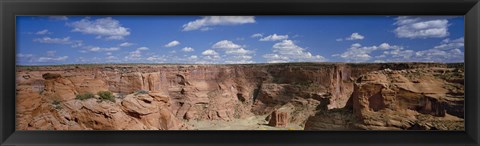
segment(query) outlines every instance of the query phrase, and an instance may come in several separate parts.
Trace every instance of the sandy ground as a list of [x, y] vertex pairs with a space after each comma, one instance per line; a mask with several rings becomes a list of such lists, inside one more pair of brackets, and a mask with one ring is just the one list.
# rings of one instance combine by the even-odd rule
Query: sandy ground
[[303, 130], [303, 127], [302, 127], [298, 125], [289, 125], [285, 128], [274, 127], [266, 125], [269, 123], [265, 119], [267, 115], [263, 115], [265, 116], [254, 116], [242, 119], [236, 119], [228, 121], [216, 120], [188, 121], [187, 123], [191, 125], [193, 129], [200, 130]]

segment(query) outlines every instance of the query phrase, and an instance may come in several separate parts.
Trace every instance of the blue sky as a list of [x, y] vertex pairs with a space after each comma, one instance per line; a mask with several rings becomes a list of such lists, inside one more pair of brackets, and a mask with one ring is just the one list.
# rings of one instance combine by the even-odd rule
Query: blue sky
[[99, 63], [167, 63], [212, 64], [263, 63], [290, 62], [464, 62], [464, 16], [49, 16], [17, 16], [17, 64], [22, 65], [86, 64]]

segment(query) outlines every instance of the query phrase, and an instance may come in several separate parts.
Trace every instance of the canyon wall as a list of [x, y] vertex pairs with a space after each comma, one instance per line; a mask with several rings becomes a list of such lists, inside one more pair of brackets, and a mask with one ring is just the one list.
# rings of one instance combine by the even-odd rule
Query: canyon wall
[[[126, 129], [173, 130], [192, 129], [185, 121], [192, 120], [222, 120], [226, 121], [258, 115], [268, 115], [275, 111], [287, 112], [289, 123], [300, 125], [311, 130], [327, 129], [325, 125], [335, 126], [345, 129], [359, 128], [364, 129], [376, 129], [369, 124], [357, 124], [366, 122], [362, 118], [375, 114], [364, 114], [371, 111], [385, 111], [385, 109], [408, 109], [431, 115], [445, 115], [442, 110], [447, 110], [447, 115], [463, 116], [463, 100], [452, 102], [444, 102], [437, 97], [449, 96], [463, 97], [463, 91], [450, 94], [450, 90], [443, 87], [432, 87], [432, 92], [420, 93], [419, 89], [427, 88], [430, 84], [444, 85], [444, 80], [449, 80], [453, 84], [463, 83], [463, 77], [454, 79], [432, 79], [425, 83], [411, 79], [401, 80], [402, 84], [385, 79], [392, 77], [377, 76], [369, 77], [369, 73], [385, 70], [406, 70], [430, 68], [452, 68], [450, 64], [422, 63], [349, 64], [341, 63], [286, 63], [282, 64], [209, 65], [78, 65], [27, 67], [17, 67], [17, 129], [54, 129], [58, 130], [103, 129], [121, 130]], [[115, 101], [100, 101], [96, 99], [79, 100], [74, 98], [78, 95], [88, 93], [96, 93], [100, 91], [110, 91], [114, 93]], [[328, 116], [337, 118], [343, 124], [321, 124]], [[406, 97], [419, 97], [417, 98], [400, 98], [390, 99], [403, 102], [390, 102], [387, 95], [391, 92]], [[352, 119], [345, 120], [344, 115], [332, 111], [352, 111], [347, 117]], [[395, 88], [384, 87], [377, 84], [395, 84]], [[381, 78], [373, 84], [369, 81], [377, 78]], [[415, 82], [421, 82], [423, 86], [417, 86]], [[46, 74], [56, 75], [52, 77], [45, 77]], [[415, 105], [418, 100], [423, 105]], [[371, 100], [367, 103], [360, 102], [364, 100]], [[141, 95], [139, 91], [148, 91]], [[350, 124], [344, 121], [355, 121]], [[386, 96], [376, 96], [381, 94]]]
[[433, 68], [423, 68], [399, 70], [394, 70], [388, 69], [370, 72], [360, 76], [355, 82], [353, 92], [346, 106], [340, 109], [319, 111], [316, 115], [309, 118], [305, 127], [306, 130], [316, 130], [320, 129], [339, 130], [350, 130], [354, 129], [373, 130], [464, 130], [464, 74], [463, 68], [431, 67]]

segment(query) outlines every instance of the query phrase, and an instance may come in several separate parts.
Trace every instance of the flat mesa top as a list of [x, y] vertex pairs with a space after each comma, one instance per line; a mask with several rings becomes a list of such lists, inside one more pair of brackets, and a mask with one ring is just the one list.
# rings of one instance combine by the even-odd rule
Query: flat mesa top
[[293, 62], [289, 63], [261, 63], [239, 64], [176, 64], [153, 63], [149, 64], [145, 63], [140, 63], [118, 64], [73, 64], [51, 65], [18, 65], [16, 66], [20, 68], [27, 67], [56, 67], [81, 66], [85, 67], [87, 66], [104, 67], [111, 66], [113, 67], [132, 66], [140, 67], [145, 66], [257, 66], [280, 65], [343, 65], [341, 64], [348, 65], [369, 65], [373, 64], [388, 65], [386, 64], [397, 65], [401, 64], [408, 65], [420, 65], [435, 64], [452, 65], [457, 64], [461, 65], [465, 64], [463, 62], [453, 63], [421, 62], [402, 62], [380, 63], [357, 63], [337, 62]]
[[278, 67], [282, 68], [286, 67], [305, 68], [316, 68], [342, 66], [355, 67], [368, 66], [373, 68], [384, 69], [393, 69], [397, 70], [417, 68], [433, 67], [450, 68], [463, 68], [465, 63], [436, 63], [414, 62], [392, 63], [351, 63], [329, 62], [296, 62], [294, 63], [269, 63], [247, 64], [76, 64], [54, 65], [32, 66], [25, 66], [17, 65], [16, 70], [17, 72], [26, 71], [36, 71], [34, 70], [53, 71], [69, 70], [96, 69], [149, 69], [147, 70], [162, 68], [170, 68], [174, 69], [183, 68], [211, 67], [239, 67], [243, 68], [256, 67]]

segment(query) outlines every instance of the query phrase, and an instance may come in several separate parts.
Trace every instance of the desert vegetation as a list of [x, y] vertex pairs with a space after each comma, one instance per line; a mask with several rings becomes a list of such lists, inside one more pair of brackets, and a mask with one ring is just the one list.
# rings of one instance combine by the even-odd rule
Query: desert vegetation
[[87, 92], [85, 93], [84, 93], [76, 95], [76, 98], [74, 99], [83, 100], [90, 99], [91, 98], [95, 98], [95, 95], [93, 93]]
[[464, 91], [464, 73], [463, 64], [422, 63], [374, 63], [358, 64], [336, 63], [280, 63], [276, 64], [199, 65], [130, 65], [126, 64], [41, 66], [33, 67], [20, 67], [17, 71], [17, 129], [26, 130], [44, 129], [65, 130], [238, 130], [460, 130], [464, 129]]

